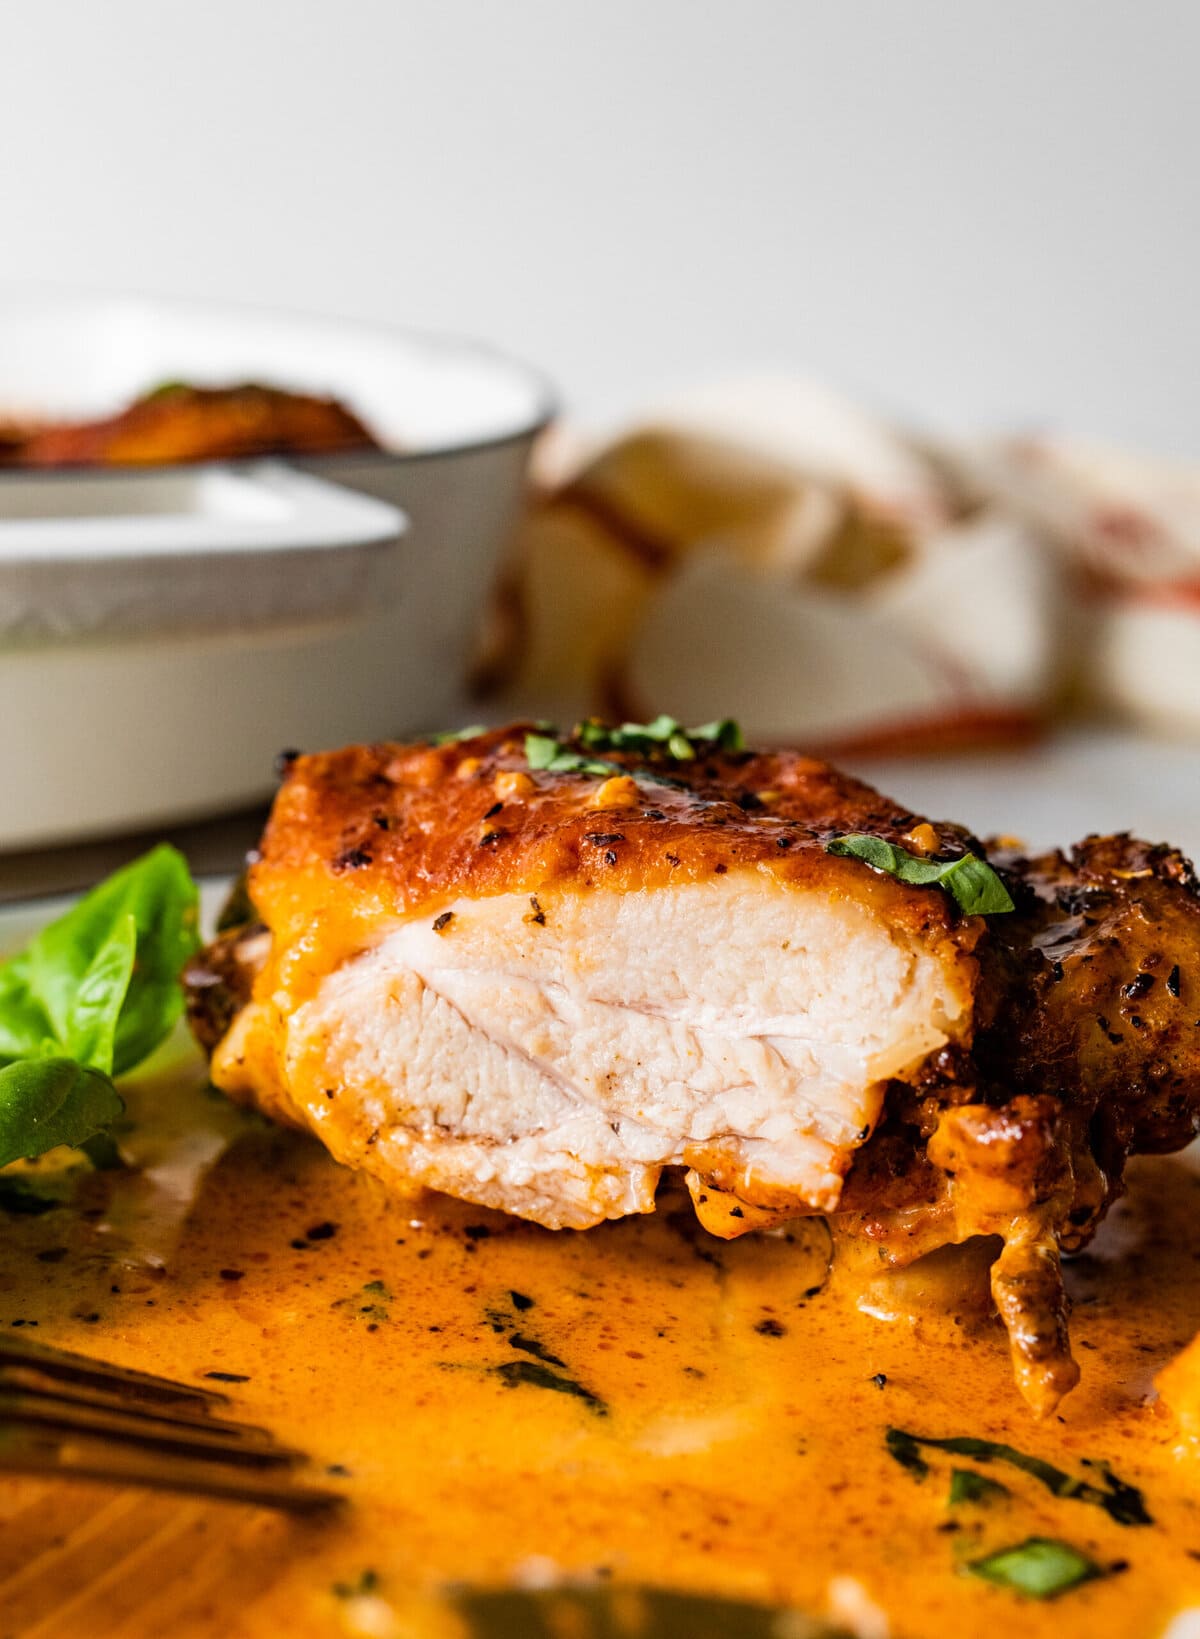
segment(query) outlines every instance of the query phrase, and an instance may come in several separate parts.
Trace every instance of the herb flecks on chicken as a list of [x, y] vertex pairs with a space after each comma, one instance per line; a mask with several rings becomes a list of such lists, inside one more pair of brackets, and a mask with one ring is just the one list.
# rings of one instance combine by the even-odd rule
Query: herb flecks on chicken
[[223, 1088], [317, 1134], [335, 1156], [409, 1192], [429, 1186], [561, 1229], [652, 1210], [663, 1168], [682, 1167], [701, 1223], [726, 1238], [798, 1215], [829, 1214], [839, 1234], [873, 1242], [891, 1264], [976, 1235], [1001, 1237], [992, 1283], [1025, 1398], [1044, 1413], [1075, 1383], [1058, 1253], [1084, 1245], [1119, 1190], [1129, 1153], [1180, 1147], [1197, 1131], [1200, 1085], [1196, 1064], [1200, 897], [1180, 855], [1123, 837], [1089, 839], [1068, 858], [992, 857], [960, 827], [931, 824], [819, 761], [791, 752], [744, 751], [727, 724], [688, 731], [663, 719], [638, 731], [508, 729], [421, 745], [386, 744], [291, 760], [248, 885], [257, 924], [225, 933], [189, 974], [194, 1025]]

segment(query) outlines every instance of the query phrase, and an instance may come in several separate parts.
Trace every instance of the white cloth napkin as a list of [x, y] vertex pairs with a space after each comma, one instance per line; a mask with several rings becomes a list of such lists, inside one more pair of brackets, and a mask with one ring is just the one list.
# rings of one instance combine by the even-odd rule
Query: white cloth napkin
[[[542, 491], [524, 523], [496, 612], [482, 675], [494, 710], [564, 720], [593, 713], [643, 720], [664, 710], [689, 723], [733, 714], [755, 738], [792, 740], [832, 751], [932, 751], [1026, 736], [1060, 712], [1101, 709], [1200, 732], [1200, 478], [1136, 460], [1014, 441], [932, 447], [812, 382], [772, 379], [730, 383], [655, 407], [611, 440], [593, 444], [559, 437], [542, 452]], [[1190, 668], [1192, 705], [1168, 710]], [[1194, 575], [1191, 601], [1177, 587]]]

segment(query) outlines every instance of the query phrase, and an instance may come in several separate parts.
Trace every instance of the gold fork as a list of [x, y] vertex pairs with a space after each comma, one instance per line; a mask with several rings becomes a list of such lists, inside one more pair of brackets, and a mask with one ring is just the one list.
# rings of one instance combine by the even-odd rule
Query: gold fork
[[9, 1336], [0, 1338], [0, 1470], [58, 1478], [74, 1477], [245, 1502], [298, 1513], [331, 1508], [342, 1500], [339, 1493], [313, 1484], [305, 1477], [306, 1455], [277, 1442], [267, 1430], [226, 1418], [227, 1395], [193, 1387]]

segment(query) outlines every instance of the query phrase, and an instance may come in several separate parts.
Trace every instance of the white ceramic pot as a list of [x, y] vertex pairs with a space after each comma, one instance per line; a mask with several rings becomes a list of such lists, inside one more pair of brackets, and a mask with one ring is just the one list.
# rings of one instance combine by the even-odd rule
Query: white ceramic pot
[[[79, 417], [109, 413], [159, 381], [180, 379], [215, 385], [247, 380], [338, 396], [390, 447], [383, 453], [308, 459], [303, 468], [324, 485], [346, 486], [407, 514], [408, 532], [395, 512], [339, 518], [335, 495], [325, 495], [333, 525], [322, 539], [300, 541], [278, 514], [273, 526], [277, 568], [264, 572], [263, 541], [196, 547], [205, 530], [188, 498], [204, 471], [226, 486], [257, 476], [248, 467], [188, 468], [137, 480], [173, 487], [162, 510], [192, 515], [165, 526], [191, 541], [186, 564], [159, 558], [151, 575], [146, 518], [158, 505], [118, 495], [133, 476], [106, 470], [47, 478], [59, 499], [30, 503], [30, 477], [0, 470], [0, 569], [6, 536], [35, 516], [64, 561], [51, 575], [53, 609], [29, 608], [33, 571], [26, 573], [21, 620], [0, 572], [0, 847], [12, 849], [199, 817], [254, 802], [272, 789], [274, 756], [281, 748], [313, 748], [455, 726], [462, 710], [462, 681], [480, 610], [519, 508], [532, 441], [553, 413], [553, 395], [538, 374], [473, 343], [344, 323], [131, 299], [0, 295], [0, 413]], [[104, 548], [80, 545], [71, 565], [72, 517], [82, 538], [104, 512]], [[86, 557], [92, 591], [82, 591], [80, 562]], [[148, 559], [145, 571], [130, 568], [135, 549]], [[141, 600], [116, 589], [136, 585]], [[81, 501], [84, 485], [100, 498]]]

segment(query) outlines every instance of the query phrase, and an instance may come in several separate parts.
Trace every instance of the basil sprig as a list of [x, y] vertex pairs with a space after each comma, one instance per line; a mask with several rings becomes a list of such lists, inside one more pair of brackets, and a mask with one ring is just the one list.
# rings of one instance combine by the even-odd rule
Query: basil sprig
[[113, 1080], [142, 1062], [167, 1035], [181, 1012], [180, 969], [197, 947], [197, 891], [181, 854], [164, 844], [109, 877], [0, 968], [0, 1167], [18, 1159], [31, 1159], [59, 1145], [82, 1146], [106, 1130], [124, 1110]]
[[826, 851], [837, 855], [855, 857], [903, 882], [916, 885], [936, 885], [949, 892], [965, 915], [990, 915], [1012, 912], [1014, 904], [1000, 877], [987, 862], [969, 852], [953, 860], [945, 861], [918, 857], [879, 837], [858, 834], [837, 839], [826, 844]]

